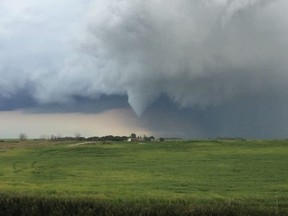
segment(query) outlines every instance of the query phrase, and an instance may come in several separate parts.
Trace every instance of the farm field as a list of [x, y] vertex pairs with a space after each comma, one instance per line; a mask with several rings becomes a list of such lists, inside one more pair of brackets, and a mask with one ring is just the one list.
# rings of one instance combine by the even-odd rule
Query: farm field
[[[0, 212], [9, 213], [5, 206], [13, 205], [20, 215], [18, 205], [24, 204], [37, 213], [38, 207], [30, 208], [27, 199], [31, 203], [51, 206], [54, 199], [63, 206], [73, 203], [86, 203], [92, 216], [94, 203], [105, 206], [102, 215], [111, 215], [111, 208], [120, 215], [128, 215], [129, 208], [131, 215], [163, 215], [174, 212], [170, 208], [179, 207], [178, 215], [206, 215], [245, 215], [250, 212], [271, 215], [288, 215], [288, 141], [247, 141], [223, 140], [191, 141], [174, 141], [139, 143], [129, 142], [103, 142], [49, 141], [19, 141], [0, 141], [0, 208]], [[126, 205], [130, 206], [126, 211], [117, 209], [114, 205], [118, 205], [120, 209]], [[79, 208], [76, 215], [81, 215]], [[12, 207], [11, 215], [15, 213]], [[141, 213], [145, 208], [146, 214]], [[165, 214], [164, 208], [168, 209]], [[84, 215], [89, 215], [86, 211]], [[135, 208], [135, 212], [131, 211]]]

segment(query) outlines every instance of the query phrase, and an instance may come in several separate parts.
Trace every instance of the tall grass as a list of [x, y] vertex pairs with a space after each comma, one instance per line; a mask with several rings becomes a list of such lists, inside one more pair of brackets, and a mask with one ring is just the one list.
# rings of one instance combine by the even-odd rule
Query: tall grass
[[224, 203], [223, 202], [193, 203], [181, 200], [171, 202], [156, 200], [129, 201], [117, 200], [97, 200], [89, 198], [82, 198], [46, 197], [36, 196], [2, 195], [0, 198], [0, 215], [11, 216], [19, 215], [30, 216], [61, 215], [78, 216], [101, 215], [106, 216], [117, 215], [130, 216], [139, 215], [178, 216], [197, 216], [201, 215], [226, 216], [239, 216], [256, 215], [260, 216], [281, 215], [287, 215], [287, 209], [262, 205], [247, 205], [247, 203], [236, 202]]

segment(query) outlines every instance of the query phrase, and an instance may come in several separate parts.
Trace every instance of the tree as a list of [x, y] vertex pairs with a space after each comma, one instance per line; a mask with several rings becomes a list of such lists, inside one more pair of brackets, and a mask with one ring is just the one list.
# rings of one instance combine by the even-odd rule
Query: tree
[[136, 138], [136, 134], [135, 133], [131, 133], [131, 136], [130, 137], [135, 139]]
[[164, 138], [162, 137], [158, 139], [160, 140], [158, 141], [164, 141]]
[[23, 141], [27, 140], [27, 135], [25, 133], [21, 133], [19, 136], [19, 140]]

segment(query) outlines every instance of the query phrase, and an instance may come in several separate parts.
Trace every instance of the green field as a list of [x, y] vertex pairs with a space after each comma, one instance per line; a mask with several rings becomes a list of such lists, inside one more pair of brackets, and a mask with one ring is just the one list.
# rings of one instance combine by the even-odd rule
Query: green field
[[237, 209], [238, 213], [228, 214], [226, 215], [243, 215], [255, 208], [259, 214], [265, 212], [269, 215], [288, 215], [288, 141], [254, 141], [213, 140], [209, 141], [174, 141], [139, 143], [117, 142], [110, 143], [100, 142], [93, 142], [79, 143], [75, 142], [29, 141], [22, 142], [12, 141], [0, 141], [0, 193], [4, 204], [8, 206], [11, 198], [16, 202], [22, 202], [21, 199], [32, 200], [39, 199], [58, 200], [58, 203], [87, 201], [94, 203], [109, 203], [121, 206], [126, 205], [138, 206], [138, 211], [142, 211], [145, 205], [151, 212], [157, 206], [158, 210], [180, 205], [182, 209], [179, 214], [185, 212], [189, 215], [193, 215], [197, 208], [202, 209], [202, 213], [211, 207], [210, 212], [216, 212]]

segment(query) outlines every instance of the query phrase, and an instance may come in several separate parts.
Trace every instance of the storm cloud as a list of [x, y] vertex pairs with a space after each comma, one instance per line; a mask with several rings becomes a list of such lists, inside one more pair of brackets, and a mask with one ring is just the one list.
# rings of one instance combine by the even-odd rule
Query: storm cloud
[[[128, 101], [134, 112], [154, 130], [163, 130], [173, 132], [177, 128], [180, 136], [218, 136], [284, 137], [287, 132], [288, 120], [286, 111], [288, 107], [287, 91], [288, 70], [288, 19], [287, 15], [288, 3], [283, 0], [177, 0], [168, 2], [163, 0], [92, 0], [86, 1], [72, 0], [27, 1], [21, 4], [16, 0], [5, 0], [0, 2], [0, 110], [23, 108], [34, 109], [53, 106], [68, 107], [77, 103], [81, 112], [83, 102], [91, 107], [90, 111], [100, 106], [106, 109], [118, 106], [110, 101], [107, 106], [100, 105], [109, 98], [119, 97], [119, 103], [123, 108], [123, 101]], [[22, 104], [18, 99], [24, 96], [28, 99]]]

